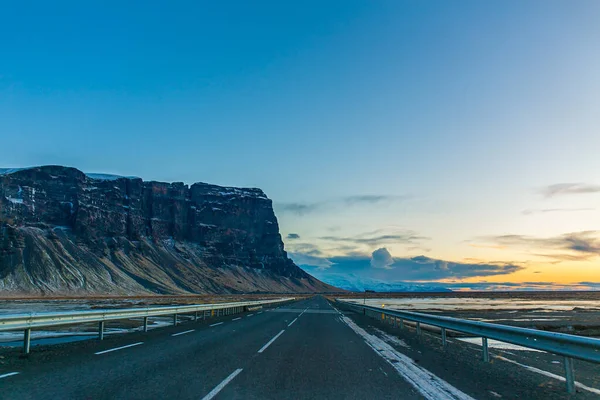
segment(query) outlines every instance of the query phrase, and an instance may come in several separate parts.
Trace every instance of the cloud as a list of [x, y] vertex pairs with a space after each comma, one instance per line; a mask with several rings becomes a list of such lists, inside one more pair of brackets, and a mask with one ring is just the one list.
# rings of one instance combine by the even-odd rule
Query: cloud
[[394, 263], [394, 259], [386, 248], [379, 248], [373, 252], [371, 257], [370, 264], [373, 268], [377, 268], [392, 269], [391, 265]]
[[569, 251], [575, 254], [563, 253], [537, 254], [541, 256], [553, 257], [557, 259], [570, 260], [577, 260], [586, 259], [592, 256], [600, 255], [600, 242], [597, 231], [582, 231], [578, 232], [569, 233], [553, 237], [541, 238], [522, 235], [509, 235], [491, 236], [480, 238], [480, 240], [492, 242], [501, 246], [512, 247], [518, 247], [541, 250], [565, 251]]
[[600, 192], [600, 185], [587, 184], [583, 183], [560, 183], [547, 186], [539, 190], [539, 191], [544, 197], [549, 198], [566, 195], [581, 194], [585, 194], [596, 193]]
[[295, 233], [290, 233], [285, 237], [288, 239], [293, 240], [300, 239], [300, 235]]
[[493, 243], [504, 248], [521, 248], [527, 251], [534, 256], [546, 258], [553, 261], [548, 263], [556, 264], [565, 261], [586, 261], [600, 256], [600, 241], [598, 231], [582, 231], [580, 232], [574, 232], [556, 236], [543, 238], [523, 235], [507, 235], [480, 237], [479, 240], [489, 243]]
[[410, 198], [410, 196], [405, 196], [383, 195], [357, 195], [355, 196], [348, 196], [343, 199], [344, 202], [349, 205], [372, 204], [383, 203], [381, 202], [401, 201]]
[[320, 256], [322, 255], [322, 251], [316, 246], [312, 244], [308, 243], [304, 243], [292, 242], [288, 247], [291, 252], [296, 253], [300, 253], [307, 254], [313, 256]]
[[377, 246], [384, 244], [395, 244], [399, 243], [412, 244], [418, 244], [419, 241], [424, 240], [428, 240], [429, 238], [419, 235], [413, 231], [407, 230], [405, 231], [399, 231], [391, 233], [379, 235], [373, 235], [374, 232], [349, 237], [347, 236], [324, 236], [319, 238], [319, 239], [328, 241], [370, 245]]
[[529, 215], [546, 213], [561, 212], [575, 212], [588, 211], [592, 211], [596, 210], [593, 208], [553, 208], [551, 209], [529, 209], [522, 211], [523, 216], [524, 215]]
[[400, 201], [410, 198], [410, 196], [386, 195], [355, 195], [339, 198], [316, 202], [307, 202], [275, 203], [275, 207], [279, 212], [286, 213], [290, 213], [302, 216], [327, 209], [333, 209], [338, 208], [342, 205], [350, 206], [379, 204], [387, 202]]
[[290, 213], [295, 214], [301, 216], [318, 211], [321, 206], [321, 203], [278, 203], [274, 206], [280, 211], [286, 213]]
[[312, 259], [312, 265], [307, 259], [301, 258], [301, 254], [291, 253], [291, 257], [300, 267], [309, 270], [317, 268], [323, 270], [322, 265], [327, 265], [328, 273], [335, 273], [346, 274], [351, 273], [361, 277], [393, 281], [401, 280], [406, 281], [434, 281], [442, 279], [463, 279], [467, 278], [506, 275], [522, 270], [523, 266], [512, 263], [492, 262], [482, 263], [454, 262], [421, 256], [409, 258], [394, 258], [384, 249], [378, 249], [370, 255], [366, 254], [361, 254], [331, 257], [317, 257], [318, 259]]
[[322, 270], [330, 268], [334, 264], [326, 258], [312, 255], [304, 253], [300, 253], [290, 252], [289, 255], [295, 263], [300, 266], [304, 265], [307, 266], [311, 266]]

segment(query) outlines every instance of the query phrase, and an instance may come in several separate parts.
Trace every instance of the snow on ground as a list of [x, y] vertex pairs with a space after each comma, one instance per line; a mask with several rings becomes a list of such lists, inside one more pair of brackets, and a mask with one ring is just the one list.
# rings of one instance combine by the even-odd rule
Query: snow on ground
[[[491, 348], [506, 350], [530, 351], [537, 352], [544, 352], [539, 350], [503, 342], [496, 340], [492, 339], [488, 339], [488, 347]], [[473, 338], [456, 338], [459, 340], [465, 342], [482, 346], [482, 339], [479, 337], [475, 337]]]
[[375, 328], [375, 330], [381, 338], [385, 341], [390, 344], [394, 344], [405, 348], [410, 349], [410, 346], [403, 340], [397, 337], [390, 335], [387, 333], [379, 329]]

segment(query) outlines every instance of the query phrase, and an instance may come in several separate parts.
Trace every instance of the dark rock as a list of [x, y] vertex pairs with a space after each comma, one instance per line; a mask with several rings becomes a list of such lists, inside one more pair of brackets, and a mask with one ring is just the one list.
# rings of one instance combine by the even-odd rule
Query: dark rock
[[77, 169], [59, 166], [46, 166], [16, 170], [0, 170], [0, 294], [103, 294], [169, 293], [296, 292], [329, 291], [333, 288], [315, 279], [299, 268], [287, 257], [270, 200], [260, 189], [241, 189], [198, 183], [189, 187], [182, 183], [144, 182], [141, 178], [87, 175]]

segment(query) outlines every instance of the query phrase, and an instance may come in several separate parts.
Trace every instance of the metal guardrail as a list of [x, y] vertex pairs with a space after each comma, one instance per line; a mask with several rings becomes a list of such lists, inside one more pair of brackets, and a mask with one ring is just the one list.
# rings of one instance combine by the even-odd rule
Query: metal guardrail
[[292, 297], [279, 299], [224, 303], [203, 304], [184, 306], [172, 306], [122, 309], [108, 310], [76, 311], [55, 313], [49, 312], [17, 314], [0, 316], [0, 331], [7, 331], [24, 330], [24, 353], [28, 354], [30, 350], [31, 329], [94, 322], [99, 322], [98, 337], [101, 341], [104, 336], [104, 325], [106, 321], [137, 318], [144, 318], [143, 331], [148, 332], [148, 318], [167, 315], [173, 315], [173, 325], [178, 325], [178, 314], [194, 314], [194, 320], [198, 320], [200, 311], [204, 320], [208, 310], [210, 316], [228, 315], [245, 311], [249, 307], [253, 307], [288, 302], [296, 299]]
[[393, 310], [363, 305], [340, 300], [335, 301], [366, 315], [374, 316], [380, 316], [385, 321], [404, 328], [404, 321], [410, 321], [416, 324], [417, 335], [421, 335], [421, 324], [437, 327], [441, 329], [442, 345], [445, 350], [447, 346], [447, 330], [463, 333], [482, 338], [482, 357], [485, 362], [489, 362], [488, 339], [492, 339], [563, 356], [567, 390], [570, 394], [575, 392], [573, 358], [600, 364], [600, 339], [591, 338], [567, 334], [549, 332], [531, 329], [435, 315], [413, 312]]

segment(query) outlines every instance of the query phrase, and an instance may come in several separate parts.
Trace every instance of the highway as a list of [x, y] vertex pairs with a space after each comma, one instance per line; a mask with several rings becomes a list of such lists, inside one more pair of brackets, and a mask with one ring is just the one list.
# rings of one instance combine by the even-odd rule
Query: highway
[[[7, 354], [11, 359], [0, 366], [0, 399], [282, 399], [463, 399], [532, 398], [555, 399], [567, 398], [563, 382], [522, 366], [526, 361], [531, 368], [552, 365], [551, 354], [537, 353], [532, 359], [512, 353], [492, 352], [492, 363], [482, 363], [476, 346], [452, 340], [447, 352], [441, 351], [437, 338], [426, 334], [420, 339], [408, 329], [402, 331], [355, 313], [336, 309], [325, 298], [318, 296], [275, 308], [171, 326], [151, 331], [109, 336], [103, 341], [91, 340], [41, 348], [25, 358]], [[600, 391], [595, 393], [597, 370], [578, 365], [578, 398], [598, 398]], [[581, 389], [582, 385], [593, 390]]]

